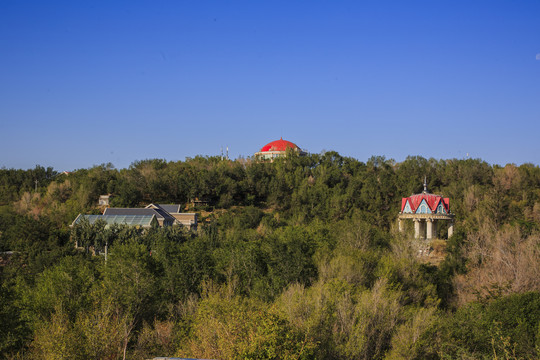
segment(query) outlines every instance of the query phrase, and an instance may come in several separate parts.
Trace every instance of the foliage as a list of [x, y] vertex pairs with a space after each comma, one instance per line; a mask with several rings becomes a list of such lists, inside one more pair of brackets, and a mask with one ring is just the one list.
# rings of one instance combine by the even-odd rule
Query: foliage
[[315, 345], [312, 340], [305, 337], [298, 331], [294, 330], [287, 321], [271, 311], [264, 303], [257, 301], [234, 296], [230, 298], [226, 296], [221, 292], [207, 294], [199, 303], [193, 324], [193, 334], [185, 349], [179, 351], [179, 355], [188, 354], [193, 357], [203, 358], [282, 359], [307, 359], [312, 358]]
[[[66, 174], [39, 166], [30, 170], [0, 169], [0, 358], [39, 358], [112, 359], [178, 355], [217, 358], [419, 359], [472, 358], [537, 358], [540, 350], [540, 273], [540, 168], [533, 164], [493, 166], [479, 159], [439, 160], [412, 156], [399, 163], [378, 155], [363, 162], [331, 152], [302, 156], [292, 153], [273, 162], [258, 162], [253, 159], [223, 160], [218, 157], [197, 157], [176, 162], [154, 159], [136, 161], [128, 169], [116, 169], [108, 163]], [[409, 232], [398, 233], [395, 222], [402, 198], [421, 191], [424, 175], [430, 191], [450, 198], [451, 209], [457, 220], [454, 234], [449, 240], [443, 227], [438, 233], [445, 257], [437, 265], [418, 257]], [[83, 221], [69, 228], [78, 214], [100, 214], [97, 199], [111, 193], [111, 206], [136, 207], [152, 203], [179, 203], [187, 211], [199, 211], [199, 230], [195, 232], [181, 227], [143, 229]]]
[[439, 318], [431, 328], [423, 334], [416, 348], [416, 358], [435, 358], [439, 356], [443, 358], [494, 358], [515, 359], [519, 358], [532, 359], [539, 357], [539, 336], [538, 327], [540, 323], [540, 292], [517, 294], [503, 297], [487, 304], [477, 303], [471, 303], [461, 308], [454, 314], [447, 318]]

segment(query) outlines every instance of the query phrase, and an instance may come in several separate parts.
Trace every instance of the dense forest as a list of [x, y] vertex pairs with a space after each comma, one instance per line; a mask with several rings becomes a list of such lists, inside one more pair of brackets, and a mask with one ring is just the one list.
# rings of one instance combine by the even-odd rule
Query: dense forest
[[[441, 160], [410, 157], [400, 163], [378, 156], [363, 162], [328, 152], [300, 157], [293, 154], [272, 163], [249, 159], [223, 160], [218, 157], [196, 157], [179, 163], [156, 159], [134, 162], [128, 169], [117, 169], [109, 163], [64, 174], [39, 166], [30, 170], [0, 169], [0, 359], [147, 359], [158, 355], [216, 359], [538, 359], [540, 355], [540, 168], [533, 164], [496, 166], [477, 159]], [[196, 211], [200, 214], [197, 232], [178, 227], [142, 229], [85, 223], [69, 228], [78, 213], [99, 214], [97, 203], [101, 194], [112, 194], [111, 207], [142, 207], [150, 203], [189, 205], [194, 198], [205, 201]], [[410, 228], [401, 234], [396, 227], [402, 198], [421, 191], [425, 175], [431, 192], [450, 198], [450, 207], [456, 218], [456, 230], [448, 240], [444, 227], [430, 245], [435, 256], [419, 257]], [[108, 244], [108, 258], [98, 254]]]

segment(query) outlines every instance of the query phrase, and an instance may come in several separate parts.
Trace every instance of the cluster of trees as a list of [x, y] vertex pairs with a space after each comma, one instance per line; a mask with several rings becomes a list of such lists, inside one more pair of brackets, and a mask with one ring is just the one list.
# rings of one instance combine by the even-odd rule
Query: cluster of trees
[[[440, 160], [411, 157], [400, 163], [374, 156], [365, 163], [329, 152], [301, 157], [292, 155], [271, 163], [199, 157], [181, 162], [147, 160], [135, 162], [127, 169], [116, 170], [110, 163], [64, 174], [40, 167], [30, 170], [0, 169], [0, 358], [89, 359], [150, 358], [154, 356], [176, 356], [207, 358], [294, 359], [355, 359], [538, 358], [540, 354], [540, 168], [531, 164], [492, 166], [478, 159]], [[437, 266], [417, 256], [410, 234], [397, 232], [395, 222], [402, 198], [421, 191], [423, 177], [427, 175], [429, 191], [447, 196], [458, 221], [455, 234], [442, 244], [444, 257]], [[113, 206], [139, 206], [149, 203], [186, 203], [195, 198], [207, 200], [201, 225], [196, 233], [178, 227], [143, 230], [125, 226], [108, 227], [99, 222], [68, 227], [78, 213], [99, 213], [95, 205], [100, 194], [112, 193]], [[106, 245], [109, 256], [101, 256]]]

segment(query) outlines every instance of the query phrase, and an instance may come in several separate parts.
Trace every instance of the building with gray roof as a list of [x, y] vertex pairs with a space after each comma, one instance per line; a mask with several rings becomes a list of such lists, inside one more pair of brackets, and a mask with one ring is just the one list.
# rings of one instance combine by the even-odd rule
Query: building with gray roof
[[103, 214], [104, 215], [154, 215], [158, 222], [161, 227], [171, 226], [175, 223], [175, 218], [170, 214], [166, 211], [160, 208], [106, 208]]
[[193, 230], [197, 230], [197, 220], [198, 216], [197, 213], [182, 213], [182, 209], [180, 204], [150, 204], [146, 206], [147, 210], [148, 208], [165, 211], [175, 218], [175, 224], [180, 224], [189, 229]]

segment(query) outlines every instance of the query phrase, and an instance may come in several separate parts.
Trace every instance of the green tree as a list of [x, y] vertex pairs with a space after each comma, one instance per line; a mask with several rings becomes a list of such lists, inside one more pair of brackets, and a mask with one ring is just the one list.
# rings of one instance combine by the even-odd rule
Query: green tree
[[218, 294], [211, 294], [200, 302], [197, 311], [193, 324], [193, 336], [184, 348], [177, 352], [179, 356], [191, 356], [209, 358], [244, 359], [306, 359], [313, 358], [315, 345], [313, 341], [292, 328], [286, 320], [271, 312], [265, 304], [256, 301], [238, 297], [228, 298]]

